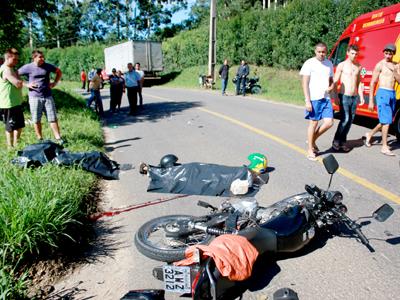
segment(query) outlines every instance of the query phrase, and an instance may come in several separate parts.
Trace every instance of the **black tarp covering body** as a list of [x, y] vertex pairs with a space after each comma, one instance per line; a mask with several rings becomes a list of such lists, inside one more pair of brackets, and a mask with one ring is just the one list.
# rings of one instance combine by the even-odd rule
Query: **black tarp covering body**
[[75, 153], [64, 150], [62, 146], [50, 141], [44, 141], [40, 143], [29, 145], [22, 150], [18, 152], [18, 157], [12, 160], [12, 163], [24, 167], [38, 167], [48, 163], [52, 163], [65, 166], [80, 165], [83, 169], [101, 176], [107, 179], [117, 179], [119, 172], [119, 164], [111, 160], [104, 154], [98, 151], [84, 152], [77, 152]]
[[[194, 162], [175, 166], [168, 168], [163, 168], [150, 166], [148, 172], [151, 181], [147, 190], [149, 192], [171, 193], [197, 195], [224, 196], [232, 196], [230, 189], [232, 182], [237, 179], [242, 180], [248, 180], [249, 172], [246, 166], [239, 167], [221, 166], [223, 165], [199, 163]], [[245, 196], [253, 195], [257, 192], [256, 188], [251, 187]]]

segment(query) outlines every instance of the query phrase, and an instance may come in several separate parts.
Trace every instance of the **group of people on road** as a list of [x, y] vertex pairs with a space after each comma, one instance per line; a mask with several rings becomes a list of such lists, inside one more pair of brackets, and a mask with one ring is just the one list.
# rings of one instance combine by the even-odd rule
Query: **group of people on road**
[[[241, 60], [241, 63], [237, 70], [235, 79], [236, 89], [236, 95], [242, 94], [244, 97], [246, 94], [246, 90], [247, 78], [250, 72], [250, 68], [245, 60]], [[230, 68], [229, 63], [227, 59], [224, 59], [224, 61], [219, 70], [219, 78], [221, 78], [222, 94], [224, 96], [226, 96], [226, 90], [228, 82], [229, 76], [229, 70]]]
[[[43, 140], [41, 119], [44, 112], [57, 142], [64, 145], [66, 141], [61, 136], [55, 105], [51, 90], [57, 85], [62, 76], [61, 70], [57, 67], [46, 62], [42, 51], [36, 50], [32, 51], [32, 62], [24, 65], [17, 71], [15, 68], [18, 63], [19, 55], [18, 50], [11, 48], [4, 53], [4, 62], [0, 68], [0, 107], [1, 113], [5, 127], [7, 146], [11, 148], [16, 146], [20, 137], [25, 124], [22, 106], [22, 86], [28, 87], [29, 104], [32, 122], [33, 123], [36, 136], [39, 141]], [[55, 77], [52, 82], [50, 77], [51, 73], [55, 73]], [[28, 81], [24, 81], [21, 77], [27, 78]]]
[[[89, 84], [91, 95], [87, 101], [87, 106], [89, 109], [94, 101], [96, 109], [100, 117], [104, 117], [104, 112], [100, 90], [103, 88], [105, 80], [110, 84], [110, 112], [115, 113], [120, 111], [121, 103], [123, 94], [127, 91], [127, 95], [129, 103], [129, 115], [135, 115], [137, 111], [138, 99], [141, 108], [143, 105], [143, 101], [142, 90], [144, 82], [144, 73], [141, 69], [140, 63], [138, 61], [134, 67], [132, 63], [128, 63], [127, 67], [128, 71], [124, 74], [120, 70], [112, 69], [112, 73], [110, 75], [104, 74], [105, 70], [99, 69], [95, 70], [94, 74], [91, 74], [94, 69], [88, 74]], [[82, 90], [85, 88], [86, 76], [83, 76], [81, 71]]]
[[[334, 97], [335, 104], [340, 106], [340, 121], [332, 142], [332, 148], [336, 151], [348, 152], [352, 149], [346, 144], [349, 131], [355, 115], [358, 99], [361, 105], [365, 103], [362, 84], [360, 83], [361, 67], [357, 59], [359, 51], [358, 45], [349, 45], [347, 52], [347, 59], [338, 64], [334, 75], [332, 62], [327, 59], [327, 47], [325, 43], [318, 43], [314, 48], [315, 55], [304, 63], [300, 71], [302, 78], [302, 86], [305, 99], [305, 118], [309, 120], [309, 124], [307, 132], [308, 141], [307, 158], [315, 161], [319, 151], [316, 142], [318, 138], [333, 126], [333, 108], [330, 100], [330, 96]], [[371, 148], [371, 139], [375, 133], [382, 130], [382, 144], [381, 153], [390, 156], [395, 156], [388, 144], [388, 131], [394, 115], [396, 98], [394, 87], [396, 81], [400, 83], [400, 65], [393, 62], [393, 57], [396, 52], [396, 45], [388, 44], [383, 48], [384, 58], [378, 62], [374, 69], [370, 86], [368, 110], [373, 111], [374, 107], [374, 93], [376, 84], [380, 83], [376, 95], [376, 99], [379, 121], [378, 125], [364, 136], [364, 145]], [[340, 89], [337, 95], [337, 86], [340, 81]]]

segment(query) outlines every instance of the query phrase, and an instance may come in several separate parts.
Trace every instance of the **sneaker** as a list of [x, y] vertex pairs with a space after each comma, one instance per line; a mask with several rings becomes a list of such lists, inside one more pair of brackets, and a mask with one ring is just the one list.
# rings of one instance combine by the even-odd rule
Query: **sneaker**
[[332, 143], [332, 147], [335, 151], [339, 151], [341, 147], [339, 143], [337, 141], [333, 141]]
[[62, 138], [58, 138], [60, 139], [56, 139], [56, 141], [59, 145], [64, 146], [68, 143], [66, 139], [64, 138], [65, 139]]

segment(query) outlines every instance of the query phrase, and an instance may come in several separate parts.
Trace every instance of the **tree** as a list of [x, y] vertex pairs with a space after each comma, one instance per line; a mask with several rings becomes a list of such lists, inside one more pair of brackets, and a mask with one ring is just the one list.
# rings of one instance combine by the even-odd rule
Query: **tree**
[[39, 0], [31, 1], [10, 0], [6, 0], [2, 2], [2, 7], [0, 11], [0, 51], [4, 52], [5, 48], [14, 47], [18, 48], [22, 47], [23, 40], [22, 36], [24, 25], [22, 20], [27, 19], [29, 13], [36, 12], [39, 16], [44, 17], [49, 12], [55, 9], [54, 1]]
[[159, 27], [171, 24], [171, 19], [173, 14], [183, 8], [187, 7], [187, 0], [169, 0], [136, 0], [136, 7], [139, 11], [139, 13], [130, 24], [134, 25], [137, 32], [140, 32], [133, 38], [135, 39], [139, 37], [143, 38], [145, 37], [149, 38], [152, 32], [155, 32]]
[[43, 30], [44, 40], [42, 45], [52, 48], [53, 47], [61, 47], [70, 46], [76, 43], [79, 38], [81, 12], [80, 5], [77, 4], [77, 2], [69, 0], [58, 0], [56, 3], [56, 9], [54, 13], [48, 15], [42, 20], [43, 24]]

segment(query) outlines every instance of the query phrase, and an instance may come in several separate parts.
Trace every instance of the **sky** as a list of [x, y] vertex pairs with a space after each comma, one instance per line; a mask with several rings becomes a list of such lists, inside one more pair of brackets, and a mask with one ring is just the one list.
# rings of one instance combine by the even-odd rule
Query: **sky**
[[176, 13], [172, 16], [172, 20], [170, 21], [174, 24], [177, 24], [188, 18], [190, 11], [191, 7], [195, 2], [195, 0], [188, 0], [188, 8], [185, 10], [180, 11]]

